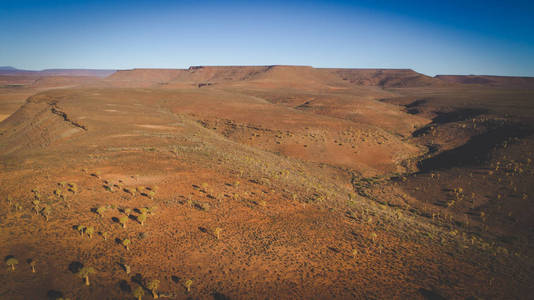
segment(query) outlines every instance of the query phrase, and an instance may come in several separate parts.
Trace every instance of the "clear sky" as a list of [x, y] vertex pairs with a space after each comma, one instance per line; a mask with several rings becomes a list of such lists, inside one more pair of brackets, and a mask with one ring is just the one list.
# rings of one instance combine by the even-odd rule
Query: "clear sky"
[[425, 1], [396, 0], [334, 1], [175, 1], [154, 0], [144, 1], [127, 0], [83, 1], [61, 0], [52, 1], [0, 0], [0, 65], [29, 69], [60, 68], [108, 68], [117, 69], [141, 67], [184, 68], [194, 65], [271, 65], [276, 64], [309, 65], [316, 67], [395, 68], [410, 68], [429, 75], [444, 74], [481, 74], [534, 76], [534, 1], [501, 0]]

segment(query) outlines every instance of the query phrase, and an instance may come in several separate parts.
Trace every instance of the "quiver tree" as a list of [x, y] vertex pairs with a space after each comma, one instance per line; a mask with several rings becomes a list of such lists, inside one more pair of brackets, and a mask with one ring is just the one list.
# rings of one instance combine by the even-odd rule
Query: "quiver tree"
[[86, 228], [85, 226], [81, 225], [77, 225], [76, 228], [80, 233], [83, 238], [83, 236], [84, 232]]
[[142, 300], [142, 298], [145, 294], [144, 289], [140, 286], [136, 286], [138, 287], [134, 289], [132, 293], [135, 298], [139, 300]]
[[95, 271], [93, 267], [83, 267], [78, 271], [77, 275], [81, 278], [85, 280], [85, 283], [88, 287], [90, 284], [89, 279], [89, 275], [95, 273]]
[[106, 207], [105, 206], [101, 206], [96, 209], [96, 213], [101, 217], [103, 217], [104, 212], [106, 211]]
[[73, 194], [77, 194], [78, 192], [78, 187], [76, 183], [68, 183], [68, 191], [72, 192]]
[[15, 271], [15, 265], [17, 265], [19, 263], [17, 259], [13, 257], [9, 257], [6, 261], [6, 264], [11, 267], [12, 271]]
[[187, 279], [189, 280], [185, 281], [184, 285], [188, 293], [189, 292], [190, 292], [192, 284], [193, 284], [193, 281], [191, 279]]
[[157, 290], [159, 286], [160, 281], [156, 279], [149, 281], [146, 287], [151, 291], [154, 299], [158, 299], [159, 297], [157, 291]]
[[90, 238], [92, 238], [92, 236], [94, 232], [94, 227], [92, 226], [88, 226], [85, 231], [89, 237]]
[[49, 216], [51, 212], [51, 210], [52, 210], [50, 205], [45, 205], [41, 212], [41, 213], [45, 218], [47, 222], [49, 220]]
[[125, 264], [122, 265], [124, 270], [126, 273], [126, 274], [130, 274], [131, 270], [131, 267], [129, 265]]
[[28, 263], [30, 266], [32, 270], [32, 273], [36, 273], [36, 268], [35, 270], [36, 262], [34, 259], [28, 259]]
[[33, 200], [32, 202], [34, 206], [33, 209], [36, 215], [37, 214], [40, 212], [40, 200]]
[[222, 230], [220, 227], [216, 227], [214, 230], [214, 234], [217, 239], [220, 239], [220, 234]]
[[128, 216], [121, 216], [119, 219], [119, 223], [121, 224], [123, 228], [126, 228], [126, 224], [128, 220]]
[[33, 188], [35, 189], [32, 189], [33, 194], [34, 192], [34, 197], [36, 200], [40, 200], [41, 196], [39, 191], [38, 188]]
[[147, 215], [145, 214], [140, 214], [142, 215], [137, 216], [137, 220], [139, 221], [142, 226], [143, 226], [145, 221], [146, 221]]
[[56, 194], [57, 198], [61, 198], [62, 196], [62, 191], [59, 189], [55, 189], [53, 192], [55, 196]]
[[126, 273], [127, 274], [129, 274], [131, 271], [131, 269], [129, 265], [128, 265], [126, 260], [122, 258], [120, 258], [119, 263], [122, 267]]
[[157, 208], [157, 206], [152, 206], [148, 208], [147, 209], [148, 214], [152, 215], [156, 212]]
[[126, 250], [129, 251], [129, 246], [131, 242], [129, 239], [124, 239], [122, 242], [123, 246], [125, 246]]

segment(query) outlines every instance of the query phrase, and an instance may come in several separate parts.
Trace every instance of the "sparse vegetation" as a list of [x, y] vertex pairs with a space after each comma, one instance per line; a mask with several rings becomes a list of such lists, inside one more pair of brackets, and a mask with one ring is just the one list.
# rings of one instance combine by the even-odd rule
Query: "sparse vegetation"
[[[22, 270], [14, 264], [5, 267], [6, 295], [0, 296], [30, 299], [69, 297], [110, 298], [225, 298], [227, 293], [234, 298], [255, 297], [254, 291], [270, 289], [289, 272], [292, 279], [279, 290], [303, 298], [387, 298], [403, 297], [424, 298], [431, 293], [444, 293], [434, 298], [523, 298], [534, 265], [529, 240], [531, 195], [534, 172], [531, 160], [534, 143], [531, 133], [521, 141], [501, 140], [490, 150], [478, 151], [477, 141], [492, 143], [492, 127], [479, 120], [486, 118], [513, 119], [501, 110], [506, 106], [521, 108], [511, 99], [494, 107], [491, 101], [483, 102], [491, 110], [471, 122], [446, 119], [458, 104], [446, 94], [448, 85], [435, 94], [428, 85], [420, 95], [417, 88], [405, 88], [398, 78], [379, 81], [389, 70], [368, 71], [377, 76], [368, 82], [359, 70], [319, 70], [327, 85], [315, 79], [309, 89], [300, 90], [299, 83], [270, 92], [270, 87], [279, 84], [268, 77], [251, 75], [255, 86], [249, 89], [244, 82], [226, 82], [192, 92], [173, 81], [194, 72], [201, 78], [205, 69], [192, 69], [173, 74], [166, 89], [159, 91], [156, 83], [131, 91], [125, 88], [70, 88], [44, 92], [28, 100], [22, 111], [30, 114], [49, 105], [65, 111], [71, 121], [50, 117], [50, 108], [33, 121], [34, 126], [13, 127], [12, 121], [1, 123], [0, 148], [20, 147], [21, 151], [7, 152], [0, 177], [8, 202], [0, 201], [0, 227], [6, 243], [2, 251], [18, 255], [36, 255], [46, 263], [25, 261]], [[65, 258], [76, 259], [98, 268], [95, 288], [67, 288], [63, 276], [72, 271], [89, 283], [89, 279], [78, 273], [82, 263], [65, 264]], [[71, 132], [70, 123], [87, 116], [88, 132], [58, 138], [53, 135]], [[44, 138], [46, 146], [27, 149], [16, 141], [19, 136]], [[482, 95], [463, 84], [461, 101], [466, 107]], [[23, 287], [37, 283], [58, 274], [58, 285], [40, 286], [35, 292]], [[106, 179], [78, 172], [82, 166], [104, 170]], [[473, 145], [474, 159], [453, 157]], [[418, 98], [428, 98], [428, 105], [407, 107]], [[268, 266], [267, 285], [257, 273]], [[284, 76], [284, 81], [300, 78], [301, 71]], [[114, 123], [113, 130], [100, 135], [99, 129]], [[223, 76], [243, 75], [242, 70], [232, 69]], [[516, 118], [532, 126], [530, 114]], [[218, 71], [207, 70], [211, 79], [218, 80]], [[504, 94], [510, 92], [495, 85], [491, 90]], [[382, 281], [397, 288], [379, 288]], [[96, 231], [104, 239], [91, 239]], [[337, 76], [347, 77], [343, 82], [336, 82]], [[162, 279], [148, 281], [144, 275]], [[54, 209], [45, 214], [45, 204]], [[439, 78], [423, 77], [430, 83]], [[504, 128], [504, 136], [515, 130]], [[111, 78], [103, 83], [115, 86]], [[136, 81], [116, 82], [134, 85]], [[243, 288], [235, 290], [237, 280]], [[322, 285], [317, 291], [307, 288]], [[233, 88], [240, 92], [232, 97]]]

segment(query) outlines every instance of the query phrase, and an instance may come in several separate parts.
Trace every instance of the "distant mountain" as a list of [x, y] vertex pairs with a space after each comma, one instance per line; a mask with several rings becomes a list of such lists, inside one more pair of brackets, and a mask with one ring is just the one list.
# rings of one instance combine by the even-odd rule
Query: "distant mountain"
[[505, 76], [476, 75], [438, 75], [434, 77], [446, 82], [460, 84], [476, 85], [497, 87], [516, 88], [527, 88], [531, 89], [534, 88], [534, 77]]
[[30, 70], [22, 70], [9, 66], [0, 66], [0, 75], [13, 75], [36, 76], [84, 76], [105, 77], [112, 74], [117, 70], [95, 69], [47, 69], [38, 71]]
[[17, 71], [17, 69], [10, 66], [0, 66], [0, 71]]

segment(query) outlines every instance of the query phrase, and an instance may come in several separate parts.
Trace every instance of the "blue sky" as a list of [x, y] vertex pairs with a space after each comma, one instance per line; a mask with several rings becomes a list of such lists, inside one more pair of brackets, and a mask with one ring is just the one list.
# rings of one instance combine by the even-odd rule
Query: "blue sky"
[[410, 68], [429, 75], [444, 74], [481, 74], [534, 76], [534, 5], [526, 1], [455, 1], [380, 1], [208, 1], [165, 1], [161, 0], [141, 1], [82, 1], [62, 0], [50, 1], [0, 0], [0, 64], [26, 69], [63, 68], [114, 68], [118, 69], [140, 67], [186, 68], [192, 65], [271, 65], [276, 64], [309, 65], [316, 67], [395, 68]]

